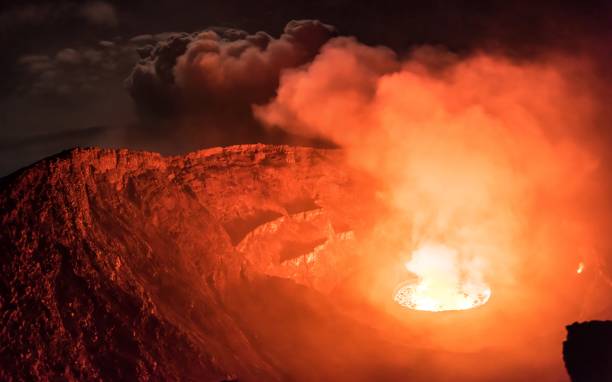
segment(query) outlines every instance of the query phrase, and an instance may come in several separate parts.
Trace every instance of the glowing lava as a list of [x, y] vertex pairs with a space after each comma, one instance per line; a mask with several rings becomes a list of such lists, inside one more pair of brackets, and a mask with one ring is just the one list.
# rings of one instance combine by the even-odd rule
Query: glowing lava
[[473, 308], [485, 304], [491, 296], [491, 290], [482, 277], [480, 263], [474, 259], [468, 260], [462, 259], [459, 252], [447, 246], [439, 244], [426, 244], [413, 252], [411, 260], [405, 264], [406, 268], [417, 276], [416, 281], [402, 283], [395, 293], [394, 301], [400, 305], [415, 310], [431, 311], [464, 310]]

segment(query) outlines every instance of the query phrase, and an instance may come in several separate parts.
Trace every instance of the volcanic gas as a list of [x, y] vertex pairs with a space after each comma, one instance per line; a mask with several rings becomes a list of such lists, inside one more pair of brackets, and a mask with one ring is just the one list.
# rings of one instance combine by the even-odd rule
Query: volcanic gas
[[482, 279], [477, 262], [459, 263], [458, 254], [455, 250], [439, 244], [425, 244], [413, 253], [410, 261], [406, 262], [406, 268], [418, 276], [416, 281], [402, 283], [394, 295], [394, 300], [400, 305], [412, 309], [430, 311], [463, 310], [474, 308], [484, 304], [488, 301], [491, 295], [491, 289]]
[[[376, 197], [386, 208], [376, 216], [376, 226], [363, 241], [364, 253], [371, 258], [369, 276], [361, 279], [371, 303], [387, 311], [410, 328], [416, 318], [414, 310], [439, 312], [451, 310], [461, 313], [430, 315], [416, 326], [427, 335], [421, 345], [461, 350], [499, 346], [516, 350], [540, 340], [546, 350], [536, 355], [543, 365], [559, 363], [555, 349], [563, 334], [563, 324], [576, 318], [596, 317], [600, 310], [581, 307], [585, 286], [576, 273], [576, 264], [603, 257], [610, 244], [605, 232], [610, 226], [608, 218], [599, 213], [607, 207], [605, 175], [602, 163], [605, 154], [596, 141], [598, 115], [603, 107], [590, 83], [588, 60], [550, 55], [522, 61], [500, 55], [477, 53], [461, 57], [439, 49], [419, 48], [402, 60], [386, 47], [368, 47], [350, 38], [337, 38], [327, 43], [311, 64], [284, 72], [275, 98], [268, 104], [255, 107], [256, 115], [269, 126], [283, 128], [294, 133], [329, 139], [347, 151], [346, 165], [369, 173], [380, 187]], [[542, 333], [538, 320], [554, 323], [560, 329]]]

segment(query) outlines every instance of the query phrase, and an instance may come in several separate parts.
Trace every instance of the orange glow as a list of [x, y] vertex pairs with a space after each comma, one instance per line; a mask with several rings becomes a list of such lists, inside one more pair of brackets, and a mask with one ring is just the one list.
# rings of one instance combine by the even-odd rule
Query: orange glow
[[476, 261], [461, 263], [457, 251], [440, 244], [425, 244], [414, 252], [410, 261], [405, 264], [407, 270], [417, 275], [418, 281], [404, 283], [395, 293], [394, 300], [400, 305], [411, 309], [429, 311], [464, 310], [479, 306], [487, 302], [491, 295], [491, 288], [483, 281], [481, 272]]
[[[423, 346], [457, 350], [504, 348], [531, 363], [531, 356], [560, 370], [558, 352], [565, 324], [597, 312], [580, 311], [584, 290], [574, 270], [583, 253], [598, 256], [606, 249], [601, 234], [610, 223], [602, 213], [606, 202], [601, 165], [604, 154], [595, 136], [599, 102], [586, 86], [588, 65], [577, 60], [548, 57], [526, 62], [484, 53], [463, 57], [429, 48], [419, 49], [403, 61], [385, 47], [368, 47], [352, 39], [338, 38], [329, 42], [311, 64], [283, 73], [276, 96], [270, 103], [254, 107], [257, 116], [263, 123], [306, 136], [324, 137], [339, 144], [344, 150], [348, 166], [370, 174], [376, 181], [378, 201], [386, 207], [372, 218], [376, 223], [371, 233], [356, 233], [366, 264], [363, 277], [354, 282], [358, 293], [367, 294], [372, 304], [388, 312], [405, 326], [396, 332], [419, 333]], [[434, 311], [462, 310], [458, 313], [415, 314], [411, 309]], [[541, 322], [546, 322], [551, 331], [543, 332]], [[537, 340], [541, 349], [530, 347]]]
[[577, 271], [575, 271], [579, 274], [581, 274], [583, 271], [585, 266], [583, 262], [580, 262], [578, 265]]

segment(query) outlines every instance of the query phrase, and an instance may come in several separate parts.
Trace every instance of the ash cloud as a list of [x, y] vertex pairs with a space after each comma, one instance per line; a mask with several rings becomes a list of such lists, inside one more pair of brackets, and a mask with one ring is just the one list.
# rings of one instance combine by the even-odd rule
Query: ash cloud
[[[602, 86], [590, 58], [546, 52], [534, 58], [517, 60], [504, 55], [479, 52], [458, 56], [441, 49], [428, 47], [418, 49], [403, 59], [387, 48], [366, 46], [349, 37], [330, 40], [310, 64], [282, 72], [276, 97], [266, 105], [254, 105], [254, 112], [263, 123], [301, 135], [322, 136], [345, 148], [348, 165], [369, 172], [381, 185], [380, 199], [389, 207], [389, 213], [380, 215], [380, 228], [370, 237], [370, 253], [394, 254], [399, 265], [410, 259], [412, 251], [425, 243], [441, 243], [457, 249], [464, 264], [482, 263], [482, 277], [493, 285], [492, 303], [502, 316], [510, 312], [522, 326], [509, 325], [495, 333], [498, 343], [509, 344], [539, 335], [530, 331], [531, 317], [540, 317], [558, 328], [577, 318], [595, 318], [608, 306], [612, 290], [607, 286], [599, 308], [580, 307], [583, 280], [576, 276], [578, 262], [590, 263], [593, 285], [609, 280], [610, 242], [609, 166], [606, 161], [609, 141], [598, 124], [611, 118], [597, 88]], [[556, 363], [558, 341], [545, 342], [545, 357]], [[550, 338], [563, 335], [561, 330], [550, 334]], [[441, 343], [448, 333], [439, 333]]]
[[280, 37], [275, 38], [265, 32], [248, 33], [244, 31], [230, 28], [212, 28], [196, 33], [175, 33], [136, 36], [132, 39], [143, 45], [137, 50], [142, 58], [125, 83], [142, 118], [141, 129], [132, 132], [135, 140], [140, 141], [145, 134], [153, 138], [153, 144], [159, 149], [156, 143], [160, 137], [171, 136], [173, 141], [169, 150], [193, 149], [198, 147], [253, 142], [288, 142], [294, 139], [285, 133], [265, 131], [253, 118], [250, 105], [268, 101], [275, 93], [280, 75], [283, 70], [300, 66], [312, 60], [322, 45], [337, 33], [333, 27], [315, 20], [289, 21]]
[[[0, 119], [3, 125], [19, 127], [0, 132], [0, 138], [7, 143], [0, 148], [0, 173], [5, 173], [42, 157], [75, 145], [97, 145], [159, 151], [168, 154], [175, 154], [211, 146], [258, 142], [281, 143], [326, 144], [315, 139], [301, 139], [280, 130], [269, 132], [254, 120], [250, 107], [253, 102], [264, 102], [273, 97], [281, 70], [307, 63], [317, 54], [319, 47], [335, 34], [334, 27], [315, 21], [306, 20], [290, 22], [280, 37], [275, 38], [264, 32], [251, 34], [237, 29], [214, 27], [195, 33], [168, 32], [136, 35], [130, 38], [118, 37], [29, 52], [14, 58], [15, 75], [12, 93], [0, 101]], [[98, 134], [63, 134], [64, 131], [76, 131], [92, 124], [110, 126]], [[32, 10], [36, 14], [49, 11], [43, 7]], [[71, 8], [57, 15], [74, 14], [75, 9]], [[53, 137], [46, 146], [41, 142], [46, 137]], [[15, 157], [16, 147], [22, 154]], [[42, 137], [34, 141], [30, 137]]]

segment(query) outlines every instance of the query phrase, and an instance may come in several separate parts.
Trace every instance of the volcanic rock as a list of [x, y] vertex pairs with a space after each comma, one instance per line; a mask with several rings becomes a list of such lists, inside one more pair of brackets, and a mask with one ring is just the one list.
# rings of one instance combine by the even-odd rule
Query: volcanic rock
[[573, 382], [587, 382], [612, 381], [612, 321], [587, 321], [589, 322], [574, 323], [567, 326], [567, 338], [563, 345], [563, 356], [567, 370]]
[[[347, 260], [318, 260], [324, 247], [341, 247], [363, 223], [355, 218], [366, 205], [355, 199], [366, 189], [339, 167], [340, 151], [278, 146], [249, 145], [205, 150], [181, 157], [163, 157], [155, 153], [97, 149], [76, 149], [45, 159], [0, 181], [0, 250], [2, 254], [0, 282], [0, 380], [64, 379], [71, 380], [278, 380], [298, 377], [305, 380], [326, 375], [332, 367], [352, 360], [322, 360], [314, 348], [322, 343], [301, 344], [294, 354], [311, 353], [310, 361], [321, 364], [319, 372], [302, 360], [293, 364], [283, 354], [308, 338], [306, 331], [289, 336], [274, 325], [287, 329], [316, 312], [314, 307], [303, 308], [298, 318], [284, 313], [297, 311], [300, 298], [319, 304], [320, 295], [294, 283], [331, 290], [343, 273], [329, 265]], [[357, 330], [329, 306], [324, 307], [337, 326], [322, 330], [330, 336]], [[276, 323], [258, 321], [258, 317], [267, 314], [283, 320]]]

